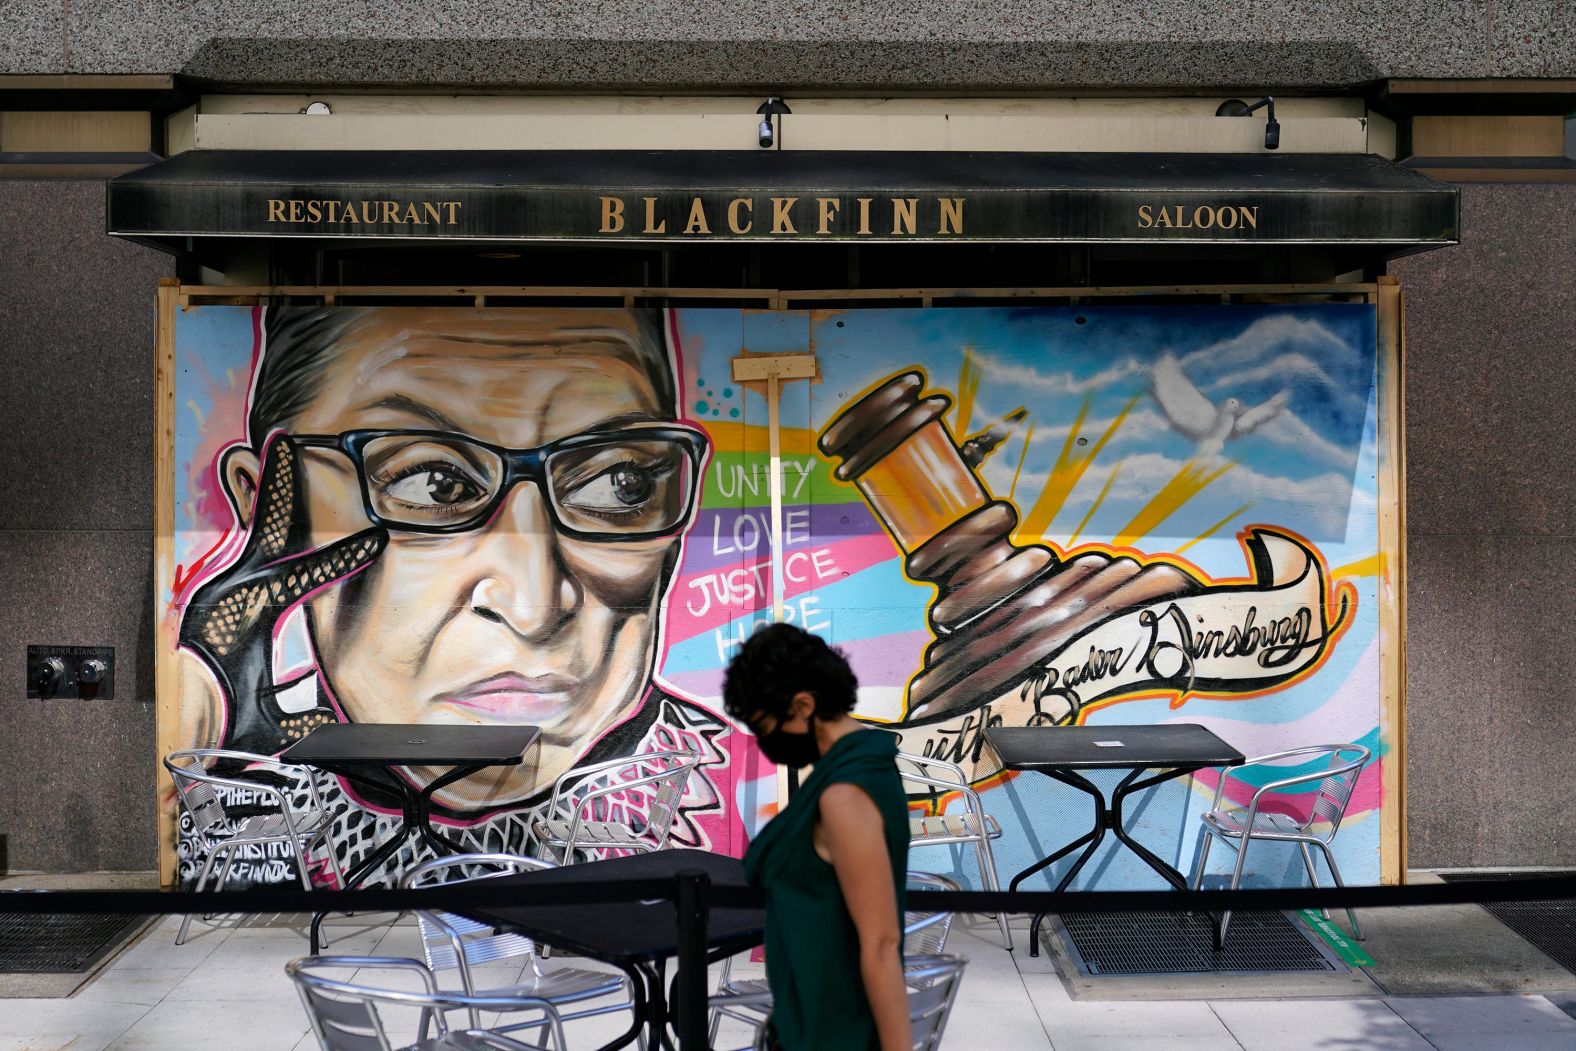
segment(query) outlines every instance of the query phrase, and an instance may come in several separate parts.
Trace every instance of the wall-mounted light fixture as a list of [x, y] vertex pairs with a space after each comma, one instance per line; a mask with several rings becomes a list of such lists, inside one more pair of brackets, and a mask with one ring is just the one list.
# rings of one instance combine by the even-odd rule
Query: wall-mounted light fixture
[[[758, 127], [758, 144], [762, 149], [772, 148], [774, 144], [781, 150], [781, 116], [793, 112], [782, 99], [774, 96], [769, 98], [756, 110], [762, 117]], [[777, 118], [774, 128], [774, 117]]]
[[310, 102], [305, 107], [300, 110], [300, 113], [306, 115], [331, 115], [332, 111], [331, 104], [319, 100]]
[[1264, 149], [1269, 150], [1279, 149], [1280, 126], [1275, 117], [1274, 100], [1270, 95], [1250, 105], [1238, 99], [1232, 99], [1222, 103], [1217, 109], [1216, 116], [1247, 116], [1261, 108], [1267, 108], [1267, 121], [1264, 140]]

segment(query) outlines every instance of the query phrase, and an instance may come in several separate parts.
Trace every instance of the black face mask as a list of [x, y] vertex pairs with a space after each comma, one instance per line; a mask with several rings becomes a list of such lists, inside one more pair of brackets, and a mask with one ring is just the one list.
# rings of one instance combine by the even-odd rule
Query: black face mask
[[809, 718], [810, 728], [807, 732], [791, 732], [783, 730], [781, 724], [769, 733], [757, 735], [758, 744], [764, 756], [775, 765], [797, 768], [812, 764], [821, 757], [813, 728], [814, 715]]

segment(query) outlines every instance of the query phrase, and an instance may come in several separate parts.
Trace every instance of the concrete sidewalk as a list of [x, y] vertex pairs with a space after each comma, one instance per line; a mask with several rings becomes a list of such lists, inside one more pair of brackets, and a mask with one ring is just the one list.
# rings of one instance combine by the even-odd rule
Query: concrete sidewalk
[[[1576, 1003], [1576, 979], [1475, 906], [1367, 911], [1361, 914], [1376, 967], [1348, 975], [1338, 993], [1319, 996], [1312, 983], [1252, 976], [1211, 976], [1205, 989], [1196, 977], [1080, 978], [1051, 950], [1035, 960], [1026, 954], [1027, 918], [1019, 921], [1018, 953], [1003, 951], [991, 926], [956, 924], [949, 948], [971, 960], [943, 1045], [950, 1051], [1111, 1051], [1151, 1047], [1173, 1051], [1340, 1051], [1372, 1048], [1453, 1051], [1538, 1051], [1576, 1048], [1576, 1021], [1559, 1006]], [[0, 998], [0, 1051], [124, 1051], [202, 1046], [237, 1051], [310, 1051], [317, 1046], [283, 965], [307, 951], [303, 918], [284, 916], [210, 925], [197, 921], [186, 946], [172, 944], [179, 917], [164, 917], [68, 995]], [[331, 919], [329, 953], [419, 956], [419, 942], [411, 919], [383, 915]], [[570, 1048], [595, 1048], [625, 1028], [627, 1015], [570, 1024]], [[515, 979], [519, 965], [491, 965], [499, 985]], [[724, 1029], [719, 1047], [742, 1045], [744, 1033]]]
[[[1359, 914], [1367, 938], [1360, 944], [1377, 962], [1343, 975], [1175, 975], [1132, 977], [1089, 977], [1076, 974], [1053, 933], [1045, 936], [1047, 951], [1037, 960], [1020, 951], [1013, 962], [1045, 1034], [1045, 1043], [1024, 1042], [1013, 1046], [1098, 1051], [1137, 1047], [1262, 1051], [1338, 1051], [1367, 1048], [1454, 1051], [1544, 1051], [1576, 1049], [1576, 1021], [1562, 1006], [1576, 1013], [1576, 978], [1475, 906], [1460, 906], [1458, 915], [1441, 908], [1365, 911]], [[970, 980], [981, 976], [975, 965], [990, 946], [971, 951]], [[967, 1024], [961, 1006], [953, 1024]]]

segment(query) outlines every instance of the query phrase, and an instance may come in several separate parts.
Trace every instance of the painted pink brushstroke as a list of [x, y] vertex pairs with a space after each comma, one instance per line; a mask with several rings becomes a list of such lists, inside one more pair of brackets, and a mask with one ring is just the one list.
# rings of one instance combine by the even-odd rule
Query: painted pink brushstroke
[[[716, 573], [712, 572], [682, 576], [676, 583], [669, 603], [670, 634], [677, 643], [725, 626], [736, 619], [770, 609], [770, 557], [736, 565], [735, 570], [748, 570], [748, 575], [740, 574], [742, 580], [758, 590], [761, 584], [765, 585], [766, 596], [757, 595], [753, 605], [718, 605], [716, 592], [709, 590], [704, 599], [692, 584]], [[882, 535], [853, 538], [823, 547], [829, 550], [839, 574], [850, 575], [892, 559], [892, 544]], [[785, 579], [785, 597], [790, 599], [813, 592], [843, 578], [821, 580], [809, 565], [794, 570], [807, 579], [797, 581]], [[691, 603], [705, 602], [708, 608], [698, 615], [692, 611]], [[809, 546], [789, 553], [810, 552]]]
[[[1382, 800], [1382, 765], [1385, 760], [1373, 760], [1364, 767], [1359, 776], [1346, 810], [1348, 817], [1379, 810]], [[1287, 814], [1300, 819], [1308, 815], [1315, 792], [1311, 790], [1303, 793], [1277, 793], [1265, 796], [1261, 801], [1261, 808], [1267, 812]], [[1253, 786], [1233, 777], [1227, 782], [1226, 800], [1236, 806], [1245, 807], [1250, 803], [1254, 790]], [[1212, 792], [1218, 786], [1219, 770], [1205, 770], [1196, 775], [1198, 781]]]

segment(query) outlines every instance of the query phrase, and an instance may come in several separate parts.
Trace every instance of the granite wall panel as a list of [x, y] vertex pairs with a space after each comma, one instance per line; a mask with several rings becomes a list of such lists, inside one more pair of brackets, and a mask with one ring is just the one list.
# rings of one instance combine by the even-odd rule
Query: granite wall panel
[[[0, 766], [0, 824], [11, 870], [143, 869], [154, 865], [154, 722], [152, 648], [152, 431], [154, 292], [158, 278], [174, 272], [168, 257], [105, 236], [102, 181], [0, 181], [0, 416], [0, 475], [10, 480], [0, 504], [0, 701], [6, 708]], [[28, 644], [104, 645], [116, 648], [116, 697], [112, 700], [27, 700], [24, 651]]]
[[1567, 533], [1576, 513], [1576, 478], [1550, 458], [1576, 420], [1576, 355], [1571, 354], [1576, 293], [1569, 276], [1576, 272], [1576, 239], [1566, 233], [1576, 222], [1576, 187], [1553, 184], [1477, 184], [1463, 187], [1461, 245], [1400, 260], [1391, 268], [1401, 279], [1407, 302], [1408, 525], [1411, 535], [1466, 533], [1502, 535]]
[[[182, 0], [104, 0], [67, 8], [68, 70], [84, 72], [178, 72], [232, 83], [438, 84], [648, 90], [689, 88], [967, 91], [1082, 86], [1270, 85], [1323, 87], [1389, 76], [1473, 77], [1535, 68], [1540, 76], [1567, 75], [1576, 68], [1568, 15], [1557, 0], [1522, 0], [1490, 6], [1486, 0], [1397, 0], [1384, 6], [1359, 2], [1287, 3], [1274, 0], [994, 0], [963, 5], [937, 0], [896, 5], [838, 0], [763, 0], [746, 8], [716, 0], [524, 5], [508, 0], [396, 0], [372, 6], [347, 0], [285, 6], [258, 1], [196, 6]], [[0, 55], [0, 72], [25, 59]]]
[[67, 68], [65, 45], [65, 3], [61, 0], [15, 0], [0, 7], [0, 24], [4, 30], [4, 48], [0, 50], [0, 71], [19, 74], [60, 72]]
[[1570, 75], [1573, 50], [1576, 50], [1576, 6], [1565, 0], [1494, 0], [1489, 27], [1488, 51], [1492, 75], [1502, 77], [1562, 77]]
[[11, 489], [0, 503], [0, 529], [151, 529], [154, 294], [159, 277], [174, 275], [172, 257], [105, 235], [103, 181], [0, 180], [0, 359], [0, 373], [11, 379], [0, 386], [0, 472], [31, 483]]
[[[7, 530], [0, 530], [0, 616], [0, 703], [5, 706], [5, 732], [0, 764], [0, 835], [5, 836], [9, 870], [72, 871], [152, 869], [156, 855], [154, 788], [155, 764], [151, 530]], [[104, 645], [115, 647], [115, 697], [111, 700], [30, 700], [25, 697], [25, 647], [29, 644]]]
[[1394, 263], [1407, 297], [1408, 615], [1408, 792], [1411, 865], [1424, 867], [1570, 864], [1576, 814], [1566, 803], [1576, 764], [1568, 742], [1576, 738], [1576, 713], [1564, 657], [1572, 649], [1576, 607], [1576, 486], [1564, 458], [1576, 426], [1576, 287], [1576, 243], [1564, 232], [1576, 218], [1576, 186], [1487, 184], [1462, 187], [1463, 244]]
[[1576, 736], [1576, 712], [1565, 657], [1571, 648], [1570, 625], [1576, 622], [1576, 575], [1564, 561], [1576, 554], [1576, 546], [1568, 537], [1409, 534], [1408, 745], [1409, 863], [1414, 867], [1571, 865], [1576, 841], [1576, 810], [1569, 805], [1569, 789], [1576, 767], [1570, 743]]

